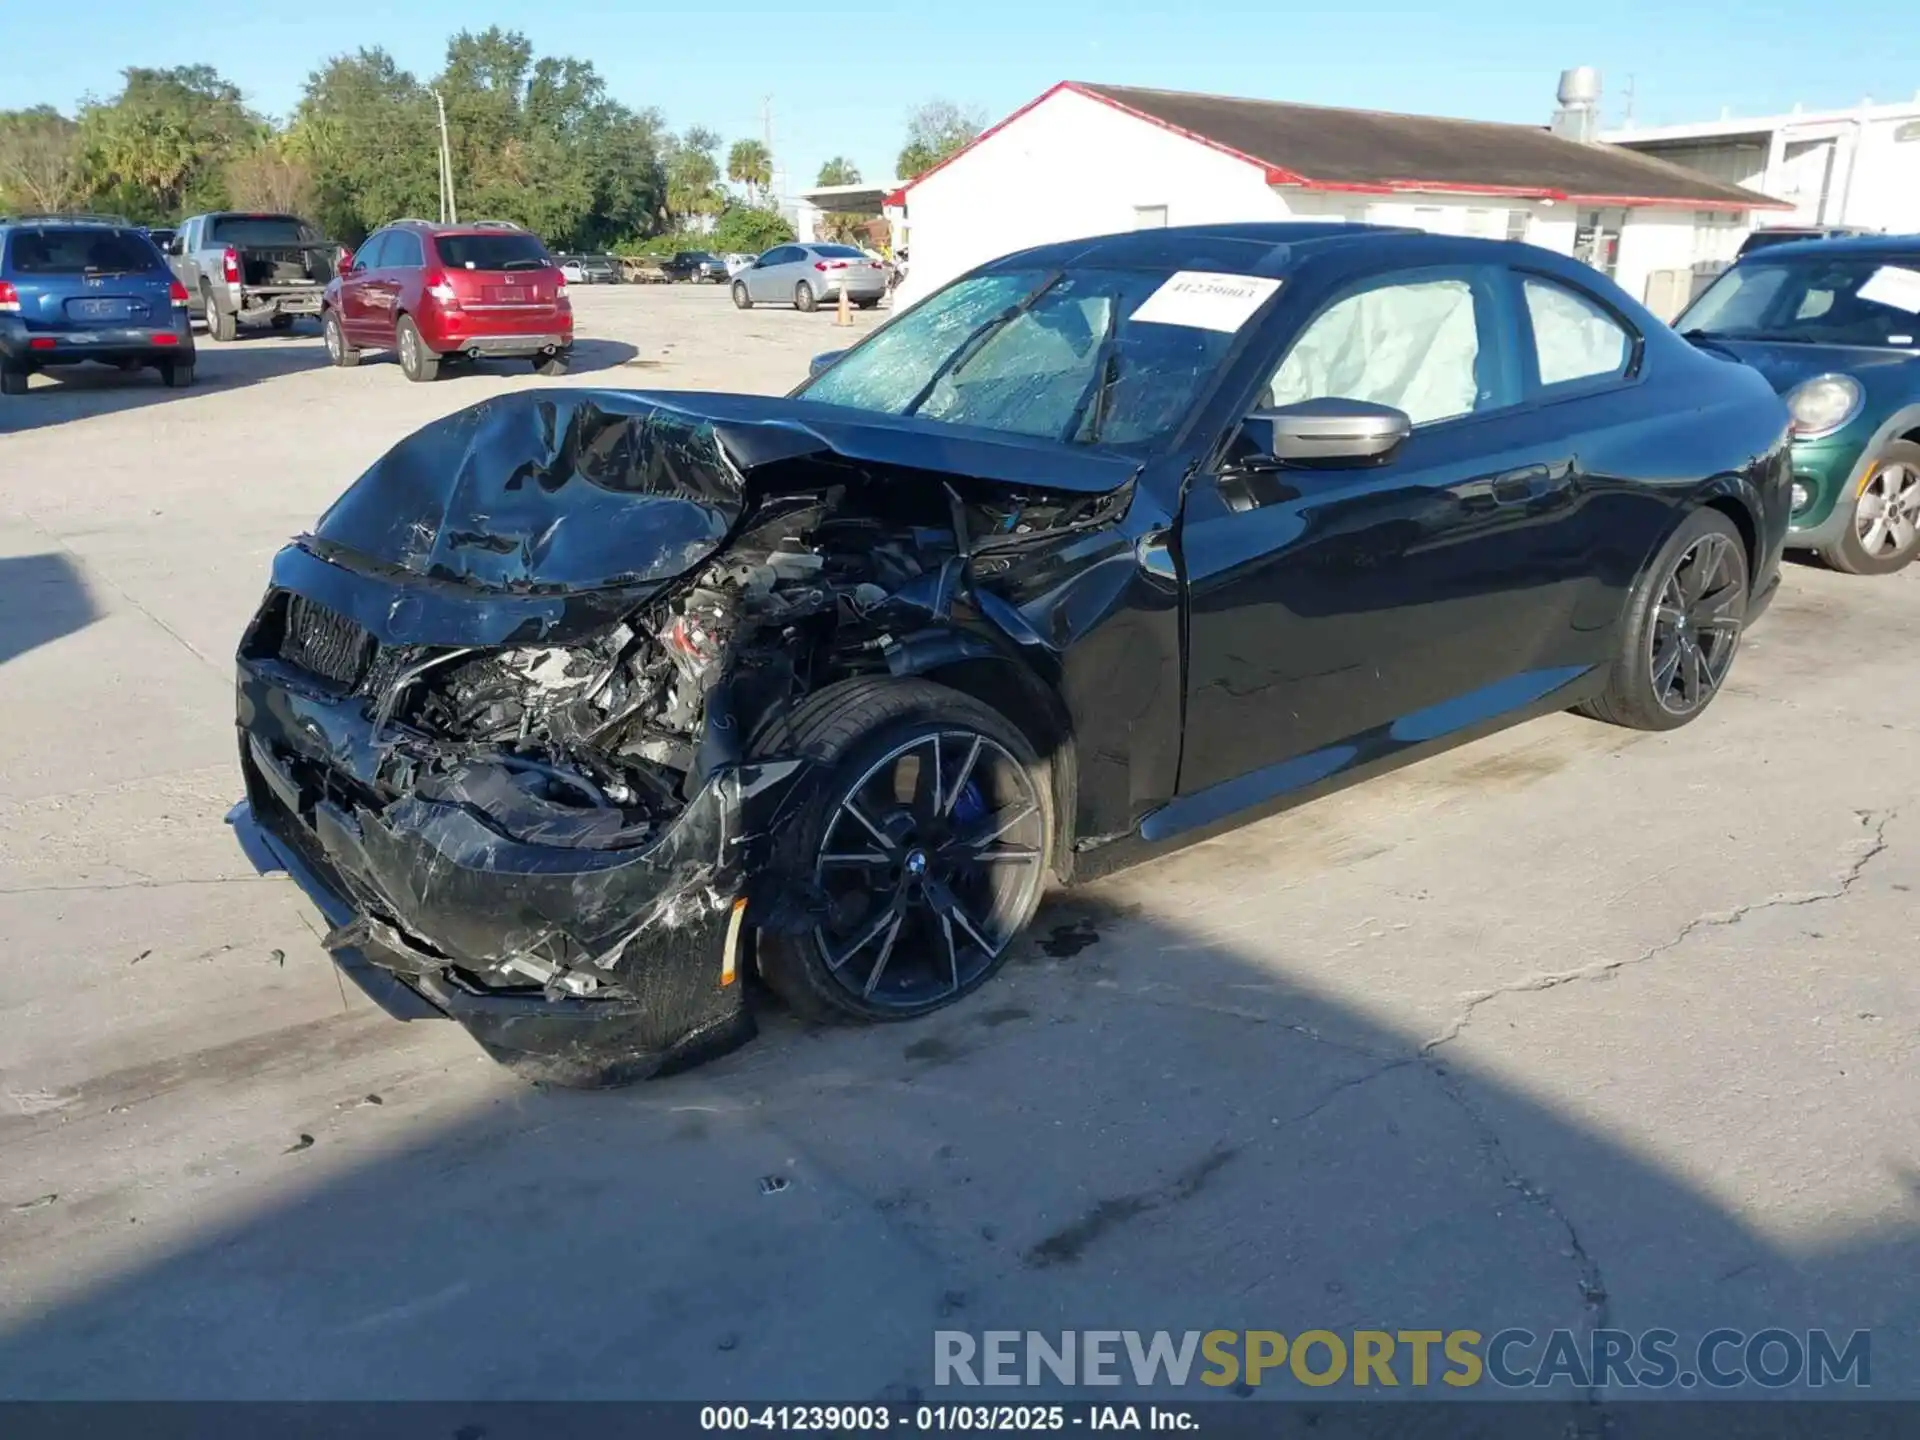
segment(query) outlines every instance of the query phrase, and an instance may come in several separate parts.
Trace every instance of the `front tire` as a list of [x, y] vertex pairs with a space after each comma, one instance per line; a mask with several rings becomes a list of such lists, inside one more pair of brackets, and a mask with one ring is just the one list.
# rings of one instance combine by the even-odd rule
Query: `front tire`
[[1856, 500], [1852, 517], [1840, 538], [1818, 551], [1822, 560], [1832, 568], [1851, 575], [1886, 575], [1904, 569], [1920, 552], [1920, 444], [1900, 440], [1888, 445], [1880, 454]]
[[1701, 508], [1686, 517], [1641, 577], [1628, 603], [1605, 692], [1577, 708], [1589, 717], [1630, 728], [1659, 731], [1675, 729], [1695, 719], [1717, 694], [1732, 665], [1744, 626], [1750, 578], [1744, 542], [1732, 521], [1717, 509]]
[[797, 1013], [813, 1021], [910, 1019], [944, 1007], [979, 987], [1004, 964], [1014, 939], [1030, 921], [1043, 893], [1055, 822], [1046, 769], [1019, 728], [970, 696], [928, 681], [862, 678], [825, 686], [755, 743], [757, 752], [802, 754], [816, 763], [814, 791], [775, 845], [775, 869], [810, 880], [822, 906], [807, 934], [761, 933], [758, 951], [762, 977]]
[[817, 309], [817, 303], [815, 293], [808, 282], [802, 281], [796, 285], [794, 296], [795, 309], [809, 314]]
[[736, 281], [732, 287], [732, 299], [737, 308], [741, 310], [750, 310], [754, 305], [747, 287], [744, 282]]
[[361, 357], [360, 352], [349, 343], [337, 312], [329, 310], [325, 315], [322, 323], [323, 337], [330, 362], [336, 367], [349, 368], [359, 365]]
[[427, 347], [411, 317], [402, 315], [398, 320], [396, 334], [399, 362], [405, 376], [411, 381], [425, 383], [437, 379], [442, 359]]

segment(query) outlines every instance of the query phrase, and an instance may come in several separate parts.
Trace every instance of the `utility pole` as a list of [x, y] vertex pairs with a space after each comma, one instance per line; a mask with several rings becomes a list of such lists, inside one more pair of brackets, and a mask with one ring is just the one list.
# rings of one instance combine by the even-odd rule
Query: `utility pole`
[[763, 144], [767, 152], [769, 168], [768, 195], [763, 198], [763, 203], [776, 203], [779, 190], [778, 172], [774, 158], [772, 114], [773, 95], [765, 95], [762, 102]]
[[1631, 128], [1634, 121], [1634, 101], [1635, 97], [1634, 76], [1630, 73], [1627, 78], [1625, 101], [1625, 113], [1623, 123], [1623, 128]]
[[440, 221], [447, 224], [457, 223], [457, 206], [455, 198], [449, 134], [443, 98], [438, 90], [429, 90], [435, 100], [438, 114], [439, 141], [438, 145], [441, 206]]

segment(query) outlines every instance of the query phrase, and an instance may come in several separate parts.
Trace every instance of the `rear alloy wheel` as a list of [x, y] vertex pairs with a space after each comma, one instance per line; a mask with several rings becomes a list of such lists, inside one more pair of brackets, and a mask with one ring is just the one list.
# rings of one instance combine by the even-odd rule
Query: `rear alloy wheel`
[[1044, 890], [1054, 821], [1044, 767], [1021, 732], [998, 713], [957, 692], [930, 682], [864, 679], [826, 688], [800, 707], [786, 729], [792, 749], [817, 761], [822, 783], [812, 802], [780, 838], [778, 863], [811, 879], [819, 909], [808, 934], [761, 934], [761, 975], [798, 1013], [815, 1020], [912, 1018], [946, 1006], [980, 985], [1005, 962], [1011, 943], [1032, 917]]
[[207, 336], [214, 341], [227, 342], [236, 339], [238, 331], [237, 319], [233, 314], [220, 311], [213, 300], [212, 291], [204, 291], [204, 314]]
[[1591, 717], [1643, 730], [1669, 730], [1688, 723], [1703, 711], [1720, 689], [1737, 653], [1747, 611], [1749, 578], [1745, 544], [1730, 518], [1716, 509], [1704, 508], [1691, 513], [1664, 546], [1635, 589], [1627, 609], [1605, 693], [1578, 708]]
[[361, 355], [347, 340], [338, 313], [330, 310], [325, 314], [322, 324], [324, 342], [331, 364], [344, 368], [356, 366], [360, 363]]
[[797, 284], [794, 293], [794, 300], [795, 308], [802, 312], [812, 312], [818, 307], [815, 293], [808, 282], [802, 281]]
[[754, 305], [747, 287], [744, 282], [736, 281], [732, 287], [732, 299], [737, 308], [743, 310], [750, 310]]
[[396, 329], [399, 364], [409, 381], [430, 382], [438, 377], [441, 358], [427, 347], [411, 317], [402, 315], [398, 320]]
[[29, 373], [23, 370], [0, 369], [0, 395], [25, 395], [28, 389]]
[[190, 361], [171, 361], [161, 364], [160, 373], [164, 385], [170, 388], [183, 388], [193, 385], [195, 378], [195, 365]]
[[1889, 444], [1877, 458], [1855, 502], [1852, 521], [1840, 538], [1821, 550], [1821, 558], [1833, 568], [1854, 575], [1890, 574], [1907, 566], [1920, 551], [1920, 444], [1903, 441]]

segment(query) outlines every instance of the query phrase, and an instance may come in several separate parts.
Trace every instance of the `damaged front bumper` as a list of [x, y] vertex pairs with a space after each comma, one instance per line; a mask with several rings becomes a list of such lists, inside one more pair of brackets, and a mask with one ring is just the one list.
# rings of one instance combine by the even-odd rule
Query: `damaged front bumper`
[[752, 1036], [740, 982], [749, 886], [765, 837], [789, 803], [805, 762], [777, 760], [716, 770], [682, 811], [636, 846], [608, 849], [550, 846], [513, 840], [464, 806], [407, 795], [382, 801], [377, 776], [386, 755], [360, 705], [292, 688], [270, 663], [241, 659], [237, 715], [247, 796], [229, 818], [257, 869], [286, 871], [308, 894], [331, 926], [326, 944], [344, 972], [400, 1019], [440, 1013], [459, 1021], [492, 1056], [536, 1077], [572, 1084], [623, 1083], [704, 1058]]

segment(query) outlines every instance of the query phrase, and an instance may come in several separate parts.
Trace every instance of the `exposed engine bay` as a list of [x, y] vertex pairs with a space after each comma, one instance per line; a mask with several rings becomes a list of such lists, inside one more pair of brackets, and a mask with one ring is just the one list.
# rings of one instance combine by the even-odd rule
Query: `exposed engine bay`
[[722, 553], [597, 637], [583, 643], [482, 650], [459, 648], [385, 656], [390, 673], [378, 695], [380, 730], [411, 763], [418, 795], [476, 810], [512, 841], [549, 846], [607, 848], [641, 844], [677, 814], [713, 770], [751, 753], [769, 724], [810, 691], [833, 680], [897, 668], [901, 643], [945, 619], [960, 596], [964, 560], [984, 545], [1002, 548], [1112, 512], [1111, 497], [1036, 497], [1003, 493], [969, 504], [952, 484], [930, 477], [910, 488], [894, 478], [857, 473], [818, 492], [773, 498], [756, 509]]

